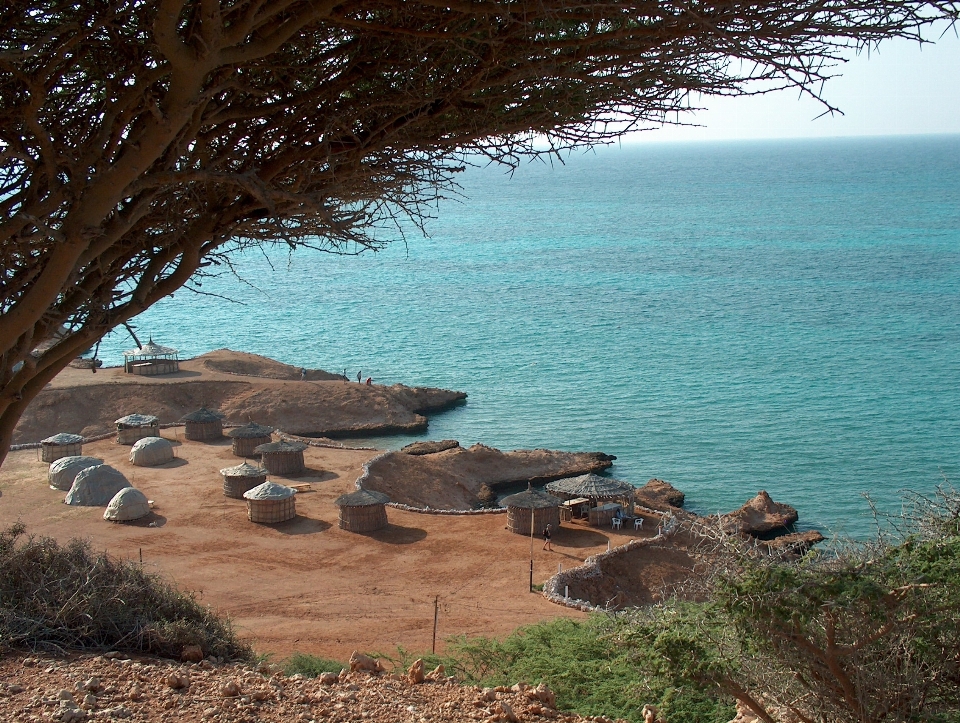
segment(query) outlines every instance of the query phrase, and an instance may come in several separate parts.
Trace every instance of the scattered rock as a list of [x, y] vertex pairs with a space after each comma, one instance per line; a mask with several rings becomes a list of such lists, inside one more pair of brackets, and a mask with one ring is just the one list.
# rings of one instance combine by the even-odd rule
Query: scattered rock
[[335, 673], [331, 672], [324, 672], [320, 674], [319, 679], [320, 682], [325, 685], [333, 685], [339, 681], [339, 675]]
[[138, 684], [134, 683], [128, 692], [127, 697], [130, 701], [139, 701], [142, 696], [142, 690]]
[[423, 683], [425, 679], [424, 670], [424, 664], [422, 659], [416, 659], [407, 672], [407, 679], [412, 684], [418, 684]]
[[443, 665], [439, 664], [435, 669], [425, 675], [425, 679], [434, 682], [438, 682], [443, 681], [446, 677], [445, 669]]
[[200, 663], [204, 658], [204, 654], [202, 648], [196, 645], [185, 645], [181, 653], [181, 662]]
[[242, 691], [241, 686], [236, 681], [230, 680], [222, 685], [220, 691], [222, 696], [228, 698], [236, 697], [240, 695]]
[[537, 697], [544, 706], [553, 710], [556, 706], [556, 694], [548, 687], [544, 683], [540, 683], [535, 690]]
[[92, 677], [82, 683], [82, 689], [95, 693], [99, 691], [101, 686], [100, 678], [96, 677]]
[[635, 493], [635, 500], [639, 504], [652, 509], [662, 511], [668, 511], [672, 508], [681, 508], [685, 500], [685, 494], [664, 480], [653, 478], [643, 487], [637, 489]]
[[182, 672], [171, 672], [165, 676], [164, 681], [167, 686], [175, 690], [182, 690], [190, 687], [190, 675], [185, 671]]
[[378, 661], [357, 651], [353, 651], [349, 660], [350, 672], [369, 672], [373, 673], [380, 672], [384, 670]]
[[757, 537], [779, 532], [786, 532], [786, 528], [798, 520], [798, 514], [795, 508], [788, 505], [774, 502], [766, 491], [760, 491], [755, 498], [751, 499], [736, 511], [720, 516], [722, 529], [731, 534], [742, 533]]

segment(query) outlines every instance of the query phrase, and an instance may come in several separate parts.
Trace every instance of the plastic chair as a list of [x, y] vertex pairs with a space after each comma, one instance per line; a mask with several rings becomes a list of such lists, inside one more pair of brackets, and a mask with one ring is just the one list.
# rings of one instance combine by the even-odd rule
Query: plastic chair
[[634, 520], [634, 524], [635, 530], [639, 530], [642, 529], [644, 520], [640, 517], [639, 517]]
[[614, 517], [613, 519], [612, 517], [612, 525], [613, 529], [620, 529], [622, 525], [622, 519], [618, 517]]

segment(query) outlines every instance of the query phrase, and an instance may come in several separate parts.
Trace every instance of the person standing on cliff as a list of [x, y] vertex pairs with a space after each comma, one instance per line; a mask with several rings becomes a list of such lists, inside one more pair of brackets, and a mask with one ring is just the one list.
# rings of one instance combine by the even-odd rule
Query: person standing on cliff
[[542, 550], [552, 551], [552, 524], [547, 524], [543, 531], [544, 544]]
[[357, 382], [360, 383], [361, 383], [362, 377], [362, 371], [358, 371], [357, 376]]

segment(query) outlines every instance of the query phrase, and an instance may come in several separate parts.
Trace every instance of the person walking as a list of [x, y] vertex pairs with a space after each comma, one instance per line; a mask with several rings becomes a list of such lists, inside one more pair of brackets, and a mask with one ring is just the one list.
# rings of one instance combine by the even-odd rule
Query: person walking
[[552, 524], [547, 524], [542, 533], [544, 540], [543, 550], [552, 551]]

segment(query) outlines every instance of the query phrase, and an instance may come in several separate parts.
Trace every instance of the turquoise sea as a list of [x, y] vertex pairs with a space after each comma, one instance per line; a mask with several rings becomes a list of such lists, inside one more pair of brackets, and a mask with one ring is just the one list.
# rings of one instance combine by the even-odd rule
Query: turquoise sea
[[[526, 164], [510, 177], [500, 168], [474, 169], [462, 175], [464, 198], [441, 203], [424, 239], [415, 234], [379, 253], [344, 258], [320, 253], [248, 253], [236, 263], [244, 283], [226, 275], [202, 287], [240, 303], [181, 292], [134, 320], [139, 332], [190, 356], [223, 347], [263, 354], [291, 363], [373, 377], [377, 383], [439, 386], [469, 392], [467, 405], [434, 417], [424, 438], [450, 438], [500, 447], [599, 450], [619, 457], [611, 474], [641, 485], [655, 475], [686, 491], [689, 507], [704, 514], [734, 508], [761, 489], [800, 509], [801, 525], [861, 538], [873, 530], [865, 492], [884, 510], [897, 510], [902, 489], [930, 492], [944, 479], [960, 481], [960, 136], [646, 145], [607, 148], [566, 158], [564, 164]], [[110, 334], [99, 352], [106, 364], [117, 364], [132, 341], [125, 332]], [[412, 438], [374, 439], [377, 445], [396, 448]]]

